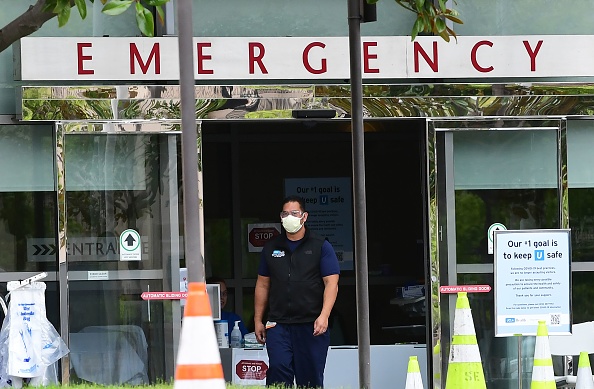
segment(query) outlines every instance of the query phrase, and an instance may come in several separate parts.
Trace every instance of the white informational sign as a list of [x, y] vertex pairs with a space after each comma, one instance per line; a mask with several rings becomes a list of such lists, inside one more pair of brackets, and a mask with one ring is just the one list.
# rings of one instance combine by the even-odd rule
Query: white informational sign
[[487, 233], [488, 243], [488, 254], [493, 254], [494, 246], [494, 235], [495, 231], [506, 230], [508, 229], [501, 223], [493, 223], [488, 229]]
[[570, 334], [571, 308], [570, 300], [571, 270], [570, 230], [566, 229], [550, 230], [500, 230], [495, 232], [495, 253], [494, 260], [495, 282], [495, 335], [501, 337], [519, 335], [536, 335], [539, 320], [546, 321], [549, 334]]
[[140, 261], [142, 253], [141, 246], [141, 238], [138, 232], [132, 229], [128, 229], [121, 233], [119, 240], [120, 244], [120, 261]]
[[268, 368], [268, 358], [267, 351], [263, 349], [233, 349], [232, 366], [232, 383], [242, 385], [266, 385], [266, 375]]
[[354, 270], [353, 241], [353, 211], [351, 181], [350, 177], [339, 177], [337, 178], [305, 178], [285, 179], [285, 195], [295, 195], [303, 197], [308, 215], [307, 226], [320, 235], [328, 239], [335, 251], [338, 258], [341, 270]]
[[109, 272], [107, 271], [88, 271], [87, 274], [87, 280], [91, 280], [95, 281], [100, 280], [108, 280], [109, 278]]
[[[367, 79], [477, 78], [518, 77], [522, 78], [591, 76], [594, 59], [594, 35], [526, 35], [522, 36], [458, 36], [455, 42], [449, 43], [437, 36], [419, 36], [413, 41], [407, 36], [369, 36], [361, 38], [362, 78]], [[176, 37], [25, 37], [20, 40], [20, 50], [15, 49], [15, 55], [20, 55], [20, 80], [118, 80], [133, 81], [179, 80], [178, 46]], [[324, 80], [333, 79], [344, 80], [349, 78], [349, 37], [338, 37], [194, 37], [193, 42], [194, 77], [198, 80]]]
[[281, 233], [281, 223], [259, 223], [257, 224], [248, 224], [247, 228], [248, 232], [248, 248], [249, 252], [261, 252], [263, 247], [266, 242]]

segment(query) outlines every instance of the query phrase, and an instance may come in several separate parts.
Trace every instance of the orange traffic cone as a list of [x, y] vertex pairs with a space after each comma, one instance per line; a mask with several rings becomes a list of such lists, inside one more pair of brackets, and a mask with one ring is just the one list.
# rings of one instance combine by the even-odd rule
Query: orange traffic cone
[[479, 350], [469, 302], [466, 292], [458, 292], [454, 320], [454, 326], [452, 342], [449, 357], [445, 388], [448, 389], [486, 389], [486, 384]]
[[555, 389], [556, 385], [554, 377], [554, 373], [550, 349], [548, 332], [545, 320], [539, 320], [538, 323], [534, 357], [534, 362], [532, 374], [531, 389]]
[[405, 389], [423, 389], [422, 376], [421, 378], [420, 367], [416, 356], [410, 356], [409, 359], [407, 375]]
[[212, 316], [209, 299], [206, 290], [206, 284], [199, 282], [188, 283], [188, 294], [184, 314], [178, 352], [174, 384], [174, 389], [225, 389], [225, 383]]
[[594, 389], [594, 383], [590, 364], [588, 352], [581, 352], [579, 358], [576, 384], [575, 389]]

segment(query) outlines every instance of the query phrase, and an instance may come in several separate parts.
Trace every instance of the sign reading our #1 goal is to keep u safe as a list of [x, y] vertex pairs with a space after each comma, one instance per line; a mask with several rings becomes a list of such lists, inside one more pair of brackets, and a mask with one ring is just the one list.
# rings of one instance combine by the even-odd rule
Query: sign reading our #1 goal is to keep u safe
[[494, 235], [495, 305], [496, 318], [495, 323], [495, 335], [501, 337], [518, 335], [535, 336], [537, 331], [538, 321], [545, 320], [550, 334], [569, 334], [571, 320], [570, 285], [571, 243], [569, 229], [544, 229], [542, 230], [497, 230]]
[[136, 230], [128, 229], [121, 233], [119, 240], [120, 246], [120, 261], [141, 261], [142, 248], [140, 234]]

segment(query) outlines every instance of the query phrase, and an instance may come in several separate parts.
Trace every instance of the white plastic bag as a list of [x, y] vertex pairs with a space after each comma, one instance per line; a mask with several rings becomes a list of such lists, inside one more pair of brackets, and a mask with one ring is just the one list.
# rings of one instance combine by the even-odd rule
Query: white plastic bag
[[35, 377], [43, 374], [43, 369], [41, 357], [42, 343], [42, 318], [45, 318], [45, 283], [36, 282], [29, 285], [11, 291], [9, 282], [10, 300], [8, 314], [10, 321], [8, 344], [9, 351], [7, 370], [9, 375], [27, 378]]
[[46, 316], [45, 301], [44, 293], [46, 285], [42, 282], [36, 282], [20, 287], [20, 282], [9, 282], [8, 287], [10, 298], [8, 310], [0, 331], [0, 387], [22, 387], [22, 378], [29, 378], [31, 386], [46, 385], [58, 383], [56, 362], [70, 351]]

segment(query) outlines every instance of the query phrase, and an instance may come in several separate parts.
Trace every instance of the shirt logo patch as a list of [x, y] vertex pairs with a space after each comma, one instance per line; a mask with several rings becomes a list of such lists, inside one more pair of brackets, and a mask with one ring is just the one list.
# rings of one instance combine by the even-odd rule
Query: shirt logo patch
[[272, 257], [280, 258], [285, 256], [285, 252], [281, 250], [274, 250], [272, 254]]
[[306, 254], [312, 255], [313, 254], [312, 250], [306, 250], [305, 253]]

